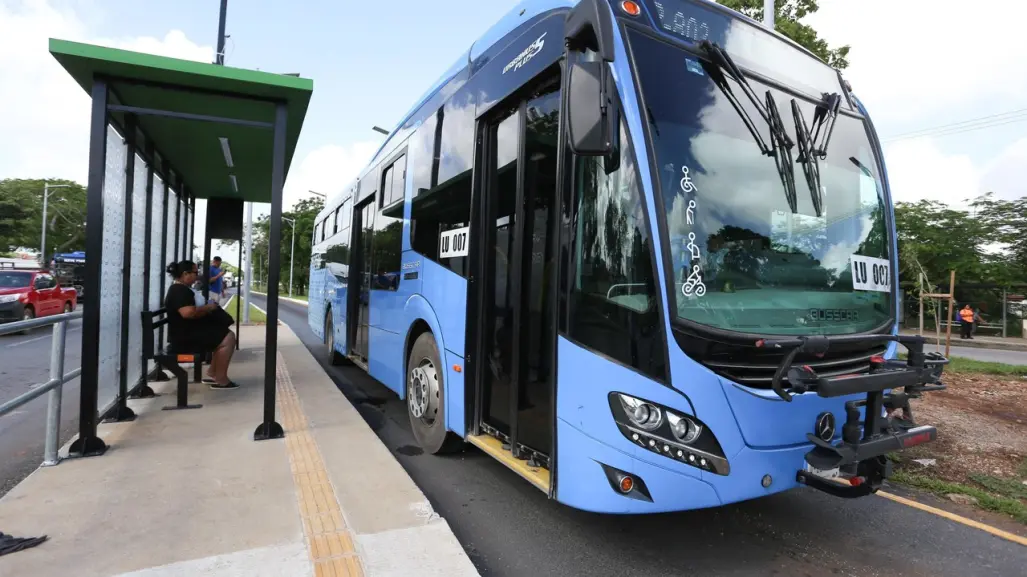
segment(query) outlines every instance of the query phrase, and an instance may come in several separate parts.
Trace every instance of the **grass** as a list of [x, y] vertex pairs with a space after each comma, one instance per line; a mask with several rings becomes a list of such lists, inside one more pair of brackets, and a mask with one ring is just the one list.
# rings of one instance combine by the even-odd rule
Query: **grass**
[[[973, 374], [984, 374], [1004, 376], [1022, 376], [1027, 375], [1027, 365], [1017, 365], [994, 362], [983, 361], [959, 357], [950, 357], [950, 362], [944, 369], [945, 373]], [[897, 356], [902, 359], [907, 358], [904, 352]]]
[[[295, 300], [300, 300], [306, 302], [308, 301], [308, 296], [306, 295], [295, 294], [291, 297], [289, 297], [287, 289], [279, 291], [279, 297], [284, 297], [291, 298]], [[252, 285], [252, 291], [267, 294], [267, 287], [264, 285]]]
[[971, 373], [1010, 376], [1016, 376], [1027, 375], [1027, 365], [1016, 365], [994, 362], [982, 361], [957, 357], [950, 358], [950, 363], [945, 369], [946, 372], [960, 373]]
[[[926, 476], [899, 470], [893, 473], [889, 480], [893, 482], [925, 490], [943, 497], [949, 494], [960, 494], [972, 497], [977, 500], [977, 506], [983, 509], [1007, 515], [1019, 522], [1027, 525], [1027, 505], [1017, 499], [994, 494], [979, 488], [959, 483], [945, 481]], [[1005, 480], [997, 479], [997, 481], [1006, 482]]]
[[[253, 324], [264, 324], [267, 322], [266, 315], [255, 307], [254, 305], [250, 304], [250, 322]], [[236, 317], [236, 308], [234, 300], [238, 297], [233, 296], [225, 306], [225, 310], [235, 319]]]

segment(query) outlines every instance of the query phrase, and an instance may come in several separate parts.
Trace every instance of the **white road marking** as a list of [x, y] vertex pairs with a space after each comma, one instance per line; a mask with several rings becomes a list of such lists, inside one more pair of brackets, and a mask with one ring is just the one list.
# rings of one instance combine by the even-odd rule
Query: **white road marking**
[[[45, 339], [51, 338], [53, 334], [47, 334], [40, 336], [10, 344], [7, 345], [7, 348], [11, 348], [38, 341]], [[76, 330], [81, 328], [81, 326], [73, 326], [66, 331], [69, 333]]]

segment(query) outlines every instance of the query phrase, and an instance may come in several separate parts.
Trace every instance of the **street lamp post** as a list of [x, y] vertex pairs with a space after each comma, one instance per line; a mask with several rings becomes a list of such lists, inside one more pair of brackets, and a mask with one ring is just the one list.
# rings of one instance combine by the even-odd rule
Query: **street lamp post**
[[69, 188], [71, 185], [51, 185], [45, 182], [44, 187], [44, 192], [42, 212], [41, 253], [40, 251], [40, 265], [45, 268], [47, 262], [45, 258], [46, 252], [46, 226], [48, 202], [48, 197], [51, 190], [59, 188]]
[[309, 193], [313, 194], [322, 198], [326, 198], [326, 194], [317, 192], [312, 190], [308, 190]]
[[289, 298], [293, 297], [293, 277], [294, 261], [293, 263], [294, 255], [295, 239], [296, 225], [295, 220], [286, 217], [282, 217], [282, 220], [289, 222], [292, 228], [292, 237], [291, 242], [290, 263], [289, 288]]

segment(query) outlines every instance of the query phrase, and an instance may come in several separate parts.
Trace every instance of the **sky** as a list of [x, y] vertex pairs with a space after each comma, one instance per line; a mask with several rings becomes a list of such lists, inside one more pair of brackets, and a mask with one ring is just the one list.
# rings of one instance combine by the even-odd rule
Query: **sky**
[[[820, 11], [807, 19], [832, 46], [850, 44], [850, 67], [843, 73], [868, 109], [883, 142], [893, 194], [897, 201], [936, 200], [959, 206], [962, 200], [991, 190], [1004, 199], [1027, 195], [1027, 117], [980, 130], [916, 138], [900, 136], [968, 120], [1027, 108], [1027, 56], [1020, 27], [1027, 18], [1027, 3], [1016, 0], [902, 0], [820, 0]], [[367, 162], [384, 137], [370, 129], [375, 124], [391, 130], [421, 95], [486, 29], [516, 4], [516, 0], [452, 0], [442, 3], [419, 0], [388, 0], [375, 4], [335, 0], [229, 0], [225, 65], [297, 74], [314, 79], [314, 93], [285, 188], [285, 209], [312, 190], [331, 193], [341, 190]], [[0, 110], [0, 178], [67, 178], [86, 183], [89, 98], [46, 51], [49, 36], [207, 62], [213, 61], [218, 21], [219, 0], [177, 0], [170, 2], [127, 0], [0, 0]], [[203, 211], [198, 211], [197, 244], [202, 246]], [[980, 27], [969, 18], [985, 16]]]

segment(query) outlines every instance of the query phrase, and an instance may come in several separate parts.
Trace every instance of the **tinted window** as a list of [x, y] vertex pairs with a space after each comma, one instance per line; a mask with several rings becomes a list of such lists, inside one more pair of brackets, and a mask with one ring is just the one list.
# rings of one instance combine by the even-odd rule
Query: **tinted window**
[[[420, 147], [412, 166], [415, 181], [411, 212], [411, 246], [415, 251], [466, 277], [467, 256], [459, 256], [439, 260], [439, 243], [442, 232], [469, 226], [471, 197], [471, 158], [474, 140], [474, 126], [473, 107], [462, 107], [457, 103], [450, 103], [431, 122], [425, 121], [410, 141]], [[430, 174], [428, 186], [423, 188], [422, 174]]]
[[419, 128], [412, 135], [408, 143], [408, 149], [411, 155], [411, 159], [408, 171], [408, 176], [412, 182], [412, 197], [416, 198], [419, 194], [427, 193], [432, 186], [432, 173], [433, 161], [436, 152], [435, 145], [435, 134], [440, 126], [436, 119], [441, 112], [441, 108], [437, 114], [426, 118]]
[[[380, 211], [374, 222], [374, 233], [372, 243], [372, 262], [374, 267], [371, 288], [377, 290], [397, 290], [399, 282], [402, 246], [402, 203], [397, 203]], [[383, 171], [382, 188], [382, 199], [395, 198], [402, 199], [402, 189], [404, 181], [405, 163], [405, 155]]]
[[351, 200], [347, 199], [338, 210], [338, 233], [333, 237], [332, 242], [325, 250], [324, 254], [319, 259], [322, 268], [327, 268], [329, 273], [340, 283], [344, 286], [348, 283], [348, 271], [350, 260], [350, 226], [352, 210]]
[[337, 208], [334, 213], [332, 219], [331, 219], [333, 223], [332, 228], [332, 235], [336, 234], [340, 229], [339, 217], [341, 213], [339, 208]]
[[657, 379], [665, 379], [665, 361], [660, 333], [661, 327], [659, 315], [650, 237], [636, 164], [625, 128], [621, 124], [620, 133], [621, 151], [618, 170], [606, 175], [602, 158], [579, 158], [575, 160], [572, 203], [575, 209], [572, 225], [572, 260], [567, 333], [576, 341]]

